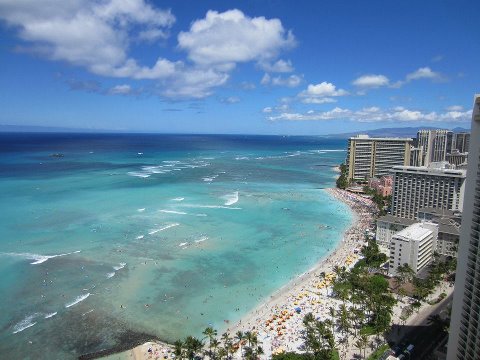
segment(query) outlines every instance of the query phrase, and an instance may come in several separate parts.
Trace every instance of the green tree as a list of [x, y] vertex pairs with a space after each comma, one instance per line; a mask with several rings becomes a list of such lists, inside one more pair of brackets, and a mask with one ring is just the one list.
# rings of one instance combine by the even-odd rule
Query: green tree
[[368, 336], [362, 333], [355, 343], [355, 345], [359, 350], [361, 356], [362, 350], [362, 348], [364, 353], [363, 355], [364, 359], [366, 357], [365, 352], [366, 348], [368, 345]]
[[184, 346], [186, 351], [186, 357], [191, 360], [194, 359], [195, 355], [202, 350], [203, 346], [203, 345], [202, 341], [192, 336], [187, 336], [187, 337], [184, 342]]
[[209, 342], [209, 349], [208, 353], [209, 357], [212, 357], [212, 342], [215, 338], [216, 335], [217, 337], [217, 331], [211, 327], [208, 327], [201, 333], [206, 336], [203, 338], [206, 339], [208, 338]]
[[173, 345], [174, 345], [174, 353], [176, 357], [176, 358], [181, 360], [184, 358], [183, 343], [181, 340], [176, 340]]

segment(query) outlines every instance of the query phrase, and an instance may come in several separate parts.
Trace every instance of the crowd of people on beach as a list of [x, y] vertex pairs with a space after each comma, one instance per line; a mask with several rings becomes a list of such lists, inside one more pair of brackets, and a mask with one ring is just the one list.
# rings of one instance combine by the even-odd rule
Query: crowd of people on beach
[[[304, 314], [311, 313], [318, 319], [324, 320], [331, 319], [331, 309], [338, 310], [341, 302], [332, 296], [332, 287], [335, 276], [334, 268], [339, 267], [351, 268], [361, 256], [361, 248], [366, 244], [365, 235], [373, 231], [375, 225], [374, 216], [378, 209], [375, 203], [368, 198], [339, 189], [327, 189], [330, 195], [348, 205], [355, 214], [354, 224], [344, 233], [343, 239], [337, 248], [327, 258], [322, 260], [314, 269], [304, 274], [275, 294], [266, 302], [250, 313], [236, 324], [226, 331], [233, 335], [238, 331], [248, 331], [256, 333], [264, 352], [263, 358], [270, 358], [272, 354], [290, 351], [294, 352], [301, 351], [304, 341], [302, 337]], [[167, 359], [172, 357], [172, 350], [167, 344], [149, 343], [133, 349], [130, 355], [132, 359]], [[240, 359], [241, 355], [238, 350], [234, 357]]]
[[303, 343], [302, 335], [304, 315], [310, 312], [317, 318], [323, 320], [331, 318], [330, 314], [331, 308], [338, 310], [341, 301], [334, 299], [331, 295], [331, 288], [335, 275], [334, 270], [335, 266], [351, 268], [360, 257], [361, 248], [365, 245], [365, 235], [374, 229], [374, 215], [377, 210], [376, 204], [368, 198], [339, 189], [328, 189], [329, 193], [337, 199], [349, 205], [355, 214], [355, 223], [345, 232], [343, 240], [337, 249], [324, 260], [312, 271], [306, 274], [295, 282], [291, 288], [287, 287], [283, 293], [264, 304], [245, 318], [243, 322], [234, 326], [234, 330], [252, 331], [256, 332], [265, 352], [265, 356], [285, 351], [299, 351]]

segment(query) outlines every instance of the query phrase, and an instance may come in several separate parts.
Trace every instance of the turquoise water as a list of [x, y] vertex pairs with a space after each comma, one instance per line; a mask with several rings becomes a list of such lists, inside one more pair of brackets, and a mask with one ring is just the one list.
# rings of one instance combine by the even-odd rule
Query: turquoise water
[[8, 358], [55, 359], [75, 358], [81, 354], [112, 347], [137, 337], [152, 335], [171, 341], [189, 334], [198, 335], [208, 325], [223, 330], [290, 280], [307, 270], [334, 248], [352, 219], [349, 208], [331, 198], [322, 188], [333, 186], [335, 174], [331, 168], [345, 159], [344, 142], [317, 138], [251, 137], [229, 136], [105, 135], [24, 135], [2, 134], [0, 182], [1, 188], [0, 290], [2, 294], [0, 320], [0, 353]]

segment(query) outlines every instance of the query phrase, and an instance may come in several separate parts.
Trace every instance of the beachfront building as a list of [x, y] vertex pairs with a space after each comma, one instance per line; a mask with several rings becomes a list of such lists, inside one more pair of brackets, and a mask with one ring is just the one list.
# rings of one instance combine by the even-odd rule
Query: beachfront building
[[368, 184], [369, 187], [375, 190], [376, 193], [384, 197], [391, 195], [392, 190], [393, 178], [392, 176], [383, 176], [379, 179], [380, 178], [373, 178], [369, 179]]
[[380, 216], [377, 220], [376, 235], [376, 242], [381, 246], [385, 248], [389, 248], [391, 240], [394, 235], [400, 231], [413, 224], [417, 222], [416, 220], [410, 219], [401, 218], [390, 215]]
[[423, 147], [419, 146], [420, 147], [416, 147], [412, 146], [410, 150], [410, 166], [423, 166], [424, 154]]
[[422, 166], [427, 166], [433, 162], [440, 162], [446, 160], [446, 155], [451, 152], [452, 148], [453, 136], [453, 132], [448, 130], [437, 129], [435, 130], [421, 130], [417, 132], [417, 146], [423, 148], [423, 153]]
[[413, 140], [410, 138], [372, 138], [367, 135], [358, 135], [349, 139], [347, 154], [348, 179], [359, 180], [367, 180], [373, 177], [380, 177], [385, 175], [389, 175], [391, 168], [396, 165], [410, 165], [410, 148]]
[[463, 206], [464, 190], [464, 186], [466, 174], [466, 170], [456, 170], [451, 168], [452, 166], [445, 162], [439, 163], [431, 163], [428, 167], [394, 166], [392, 172], [394, 177], [392, 193], [392, 199], [391, 214], [395, 216], [412, 219], [416, 219], [418, 214], [418, 210], [425, 207], [430, 207], [457, 211], [461, 211]]
[[[453, 257], [457, 257], [457, 252], [460, 234], [460, 224], [453, 220], [446, 217], [444, 218], [439, 218], [433, 217], [426, 221], [438, 224], [438, 236], [435, 251], [441, 255]], [[415, 220], [396, 217], [389, 215], [387, 215], [377, 218], [377, 225], [375, 237], [377, 243], [381, 249], [389, 249], [393, 236], [404, 229], [416, 223], [426, 222], [422, 219]]]
[[465, 200], [462, 218], [462, 227], [459, 247], [454, 296], [452, 308], [452, 316], [450, 328], [447, 360], [472, 360], [479, 359], [480, 349], [480, 95], [476, 95], [472, 117], [471, 134], [468, 164], [468, 173], [466, 191], [469, 195]]
[[456, 150], [461, 153], [468, 153], [469, 149], [470, 137], [470, 133], [464, 132], [460, 132], [462, 133], [454, 133], [453, 136], [452, 147], [452, 151]]
[[461, 223], [462, 213], [459, 211], [454, 211], [446, 209], [436, 208], [430, 207], [426, 207], [418, 210], [418, 214], [417, 216], [418, 220], [425, 221], [429, 221], [433, 222], [438, 223], [439, 219], [446, 219], [453, 222], [460, 227]]
[[432, 261], [438, 235], [438, 225], [433, 223], [425, 222], [415, 223], [409, 226], [392, 236], [390, 246], [389, 275], [394, 277], [397, 273], [397, 268], [406, 263], [414, 270], [416, 275]]
[[462, 153], [455, 149], [456, 150], [452, 150], [452, 153], [446, 155], [446, 161], [447, 161], [451, 164], [458, 166], [467, 162], [468, 157], [468, 153]]
[[460, 239], [460, 225], [453, 221], [448, 219], [442, 218], [444, 219], [438, 219], [436, 223], [437, 223], [439, 227], [438, 232], [438, 237], [435, 251], [439, 254], [444, 256], [453, 257], [458, 257], [458, 247]]

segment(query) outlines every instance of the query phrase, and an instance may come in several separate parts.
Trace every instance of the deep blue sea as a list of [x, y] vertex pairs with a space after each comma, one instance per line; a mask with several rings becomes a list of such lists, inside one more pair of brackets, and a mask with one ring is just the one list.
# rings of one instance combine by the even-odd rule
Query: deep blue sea
[[0, 133], [0, 357], [7, 359], [73, 359], [82, 354], [116, 346], [129, 339], [151, 335], [170, 341], [190, 334], [197, 335], [210, 324], [222, 331], [295, 277], [306, 271], [333, 250], [352, 220], [348, 207], [334, 200], [322, 189], [334, 186], [335, 174], [333, 168], [345, 159], [345, 141], [313, 137], [190, 135], [104, 134], [32, 134]]

